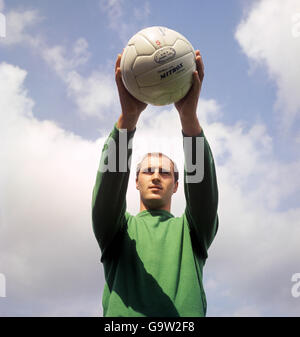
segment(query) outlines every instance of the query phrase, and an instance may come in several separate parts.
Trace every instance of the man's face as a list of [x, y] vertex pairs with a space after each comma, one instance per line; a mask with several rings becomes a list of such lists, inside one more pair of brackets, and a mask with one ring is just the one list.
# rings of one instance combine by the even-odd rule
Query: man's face
[[177, 191], [178, 186], [178, 182], [175, 183], [174, 170], [173, 163], [167, 157], [160, 155], [149, 155], [142, 161], [139, 174], [136, 180], [136, 187], [140, 192], [141, 200], [147, 209], [159, 209], [166, 208], [170, 207], [172, 195]]

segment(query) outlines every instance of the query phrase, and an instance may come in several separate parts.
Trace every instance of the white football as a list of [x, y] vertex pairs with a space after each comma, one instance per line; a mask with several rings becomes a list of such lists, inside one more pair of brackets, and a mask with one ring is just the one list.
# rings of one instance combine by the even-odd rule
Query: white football
[[190, 42], [181, 34], [173, 30], [163, 27], [154, 26], [141, 30], [131, 38], [123, 52], [121, 60], [121, 70], [123, 82], [129, 92], [140, 101], [154, 105], [160, 106], [170, 104], [178, 101], [186, 95], [192, 84], [192, 75], [196, 68], [195, 56], [195, 52]]

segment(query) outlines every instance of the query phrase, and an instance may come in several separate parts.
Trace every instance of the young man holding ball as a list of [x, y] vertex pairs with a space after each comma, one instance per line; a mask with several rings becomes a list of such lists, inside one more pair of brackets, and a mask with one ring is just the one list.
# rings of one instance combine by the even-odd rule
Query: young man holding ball
[[[184, 188], [186, 200], [186, 208], [182, 217], [175, 217], [170, 213], [172, 196], [178, 189], [178, 175], [176, 164], [166, 156], [160, 153], [147, 154], [139, 164], [136, 177], [136, 186], [140, 193], [140, 211], [135, 217], [126, 212], [126, 194], [130, 172], [100, 170], [109, 161], [107, 149], [112, 141], [116, 146], [116, 161], [122, 133], [127, 133], [127, 142], [132, 141], [140, 114], [148, 105], [139, 101], [129, 94], [122, 81], [120, 66], [121, 54], [116, 61], [115, 73], [122, 111], [118, 120], [104, 146], [93, 194], [92, 212], [94, 233], [101, 249], [106, 282], [103, 294], [103, 315], [130, 317], [144, 316], [153, 317], [198, 317], [206, 315], [206, 298], [202, 283], [203, 267], [207, 258], [207, 251], [215, 236], [218, 228], [218, 190], [213, 156], [198, 119], [196, 111], [204, 74], [204, 68], [200, 52], [196, 51], [196, 70], [193, 75], [193, 84], [188, 94], [175, 105], [180, 117], [183, 136], [192, 138], [192, 159], [197, 156], [197, 138], [204, 140], [203, 156], [204, 164], [204, 175], [201, 181], [188, 181], [188, 172], [184, 174]], [[130, 149], [127, 154], [128, 159], [132, 153]], [[187, 164], [187, 153], [185, 159]]]

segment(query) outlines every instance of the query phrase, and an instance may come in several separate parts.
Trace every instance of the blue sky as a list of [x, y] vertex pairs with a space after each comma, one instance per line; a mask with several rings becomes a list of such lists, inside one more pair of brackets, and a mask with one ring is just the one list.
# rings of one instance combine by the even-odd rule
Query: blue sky
[[[75, 1], [0, 0], [0, 10], [7, 18], [7, 36], [0, 39], [0, 127], [1, 131], [0, 206], [0, 271], [7, 279], [7, 296], [0, 299], [0, 315], [101, 315], [101, 296], [104, 280], [99, 258], [99, 250], [91, 231], [90, 204], [91, 193], [103, 143], [121, 111], [114, 82], [114, 61], [131, 36], [144, 27], [162, 25], [178, 31], [188, 38], [196, 50], [200, 49], [205, 65], [205, 76], [198, 108], [199, 120], [211, 145], [216, 161], [220, 195], [220, 230], [211, 248], [204, 275], [209, 316], [271, 315], [288, 316], [300, 313], [300, 300], [291, 295], [291, 276], [299, 271], [299, 191], [300, 97], [298, 93], [300, 74], [298, 56], [300, 52], [300, 7], [297, 0], [259, 0], [197, 1], [181, 2], [105, 0]], [[180, 168], [182, 157], [179, 119], [171, 104], [165, 107], [148, 107], [140, 118], [135, 141], [133, 165], [146, 150], [162, 149], [176, 159]], [[137, 213], [138, 195], [131, 178], [127, 196], [129, 212]], [[173, 203], [173, 211], [176, 216], [183, 212], [184, 199], [181, 185]]]
[[[79, 70], [86, 74], [94, 69], [98, 68], [109, 73], [116, 56], [124, 47], [128, 39], [139, 30], [146, 26], [157, 25], [163, 25], [177, 30], [187, 37], [196, 49], [200, 48], [204, 59], [207, 75], [206, 84], [203, 88], [202, 97], [209, 98], [218, 97], [218, 101], [224, 106], [224, 121], [232, 122], [238, 119], [248, 120], [253, 123], [258, 117], [270, 120], [272, 114], [268, 115], [265, 111], [271, 112], [275, 94], [275, 88], [266, 79], [266, 74], [259, 72], [254, 76], [248, 77], [248, 59], [241, 54], [239, 46], [233, 37], [238, 22], [243, 15], [243, 1], [211, 2], [191, 2], [191, 7], [188, 11], [184, 3], [176, 2], [164, 10], [160, 1], [154, 1], [148, 4], [150, 13], [141, 19], [134, 19], [132, 13], [135, 7], [144, 9], [139, 2], [132, 2], [128, 5], [122, 4], [122, 15], [120, 19], [125, 22], [126, 27], [124, 37], [119, 35], [116, 28], [109, 29], [111, 20], [99, 2], [95, 1], [74, 5], [73, 1], [54, 2], [50, 4], [48, 1], [41, 3], [32, 1], [26, 2], [26, 7], [19, 1], [11, 1], [6, 5], [6, 9], [15, 8], [39, 10], [40, 20], [38, 34], [42, 34], [49, 46], [58, 44], [70, 48], [78, 37], [84, 37], [88, 43], [91, 56], [88, 63]], [[66, 99], [63, 85], [47, 65], [31, 49], [24, 47], [20, 58], [20, 50], [14, 47], [2, 52], [12, 61], [16, 60], [17, 64], [26, 67], [38, 67], [43, 71], [29, 72], [27, 80], [28, 88], [34, 88], [32, 96], [37, 104], [43, 104], [42, 108], [37, 111], [42, 118], [55, 114], [64, 127], [92, 139], [96, 139], [98, 135], [97, 129], [92, 130], [91, 125], [95, 125], [95, 121], [80, 120], [75, 123], [74, 108], [71, 101]], [[51, 86], [51, 94], [48, 85], [49, 81], [57, 83]], [[226, 85], [230, 78], [230, 86]]]

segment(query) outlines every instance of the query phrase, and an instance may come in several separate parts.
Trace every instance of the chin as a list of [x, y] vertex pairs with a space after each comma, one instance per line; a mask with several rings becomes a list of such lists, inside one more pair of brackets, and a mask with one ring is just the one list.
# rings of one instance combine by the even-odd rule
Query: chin
[[160, 199], [149, 199], [144, 201], [145, 206], [149, 209], [157, 209], [161, 208], [165, 206], [164, 202], [159, 198]]

